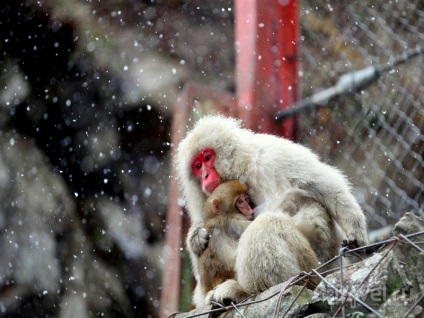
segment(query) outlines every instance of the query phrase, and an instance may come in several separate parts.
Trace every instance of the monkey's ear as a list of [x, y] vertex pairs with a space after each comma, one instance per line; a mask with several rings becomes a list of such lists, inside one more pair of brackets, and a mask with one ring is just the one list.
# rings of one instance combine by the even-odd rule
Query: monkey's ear
[[222, 201], [218, 198], [214, 198], [212, 201], [213, 209], [214, 213], [217, 214], [219, 213], [220, 207]]

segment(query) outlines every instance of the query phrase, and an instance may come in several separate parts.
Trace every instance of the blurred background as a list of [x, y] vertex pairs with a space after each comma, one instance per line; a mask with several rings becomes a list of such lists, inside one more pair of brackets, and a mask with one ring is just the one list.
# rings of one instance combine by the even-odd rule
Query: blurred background
[[[160, 302], [164, 238], [170, 174], [171, 126], [173, 111], [185, 84], [191, 82], [235, 93], [234, 2], [229, 0], [140, 0], [108, 1], [86, 0], [3, 0], [0, 12], [0, 317], [158, 317]], [[393, 224], [408, 210], [424, 216], [424, 74], [423, 56], [418, 56], [383, 75], [376, 83], [357, 93], [335, 97], [322, 107], [309, 109], [298, 114], [298, 142], [315, 150], [326, 161], [344, 170], [353, 184], [355, 193], [369, 220], [370, 230]], [[302, 96], [309, 96], [336, 83], [341, 75], [373, 65], [385, 65], [408, 50], [424, 44], [424, 3], [420, 0], [388, 1], [319, 1], [301, 0], [300, 5], [300, 56]]]

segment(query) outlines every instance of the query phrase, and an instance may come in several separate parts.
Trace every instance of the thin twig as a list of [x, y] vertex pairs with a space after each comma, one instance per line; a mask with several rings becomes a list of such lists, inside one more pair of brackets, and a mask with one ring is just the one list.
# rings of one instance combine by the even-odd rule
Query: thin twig
[[[391, 241], [393, 242], [392, 245], [385, 255], [384, 253], [384, 255], [381, 258], [369, 272], [358, 286], [354, 292], [357, 293], [365, 282], [366, 281], [367, 281], [372, 272], [375, 270], [382, 261], [389, 253], [392, 250], [399, 240], [395, 239], [397, 238], [395, 236]], [[344, 311], [344, 306], [346, 303], [347, 299], [345, 299], [340, 305], [338, 309], [335, 314], [336, 316], [340, 310]]]
[[298, 276], [293, 276], [295, 277], [292, 277], [284, 283], [281, 289], [280, 288], [279, 296], [277, 300], [276, 305], [274, 311], [274, 318], [277, 318], [278, 316], [278, 312], [280, 307], [283, 294], [295, 279]]
[[306, 281], [305, 285], [302, 286], [302, 288], [297, 295], [288, 308], [284, 314], [282, 318], [284, 318], [288, 313], [291, 308], [295, 302], [296, 302], [300, 295], [306, 287], [307, 283]]
[[417, 249], [421, 252], [424, 253], [424, 250], [418, 246], [413, 242], [407, 238], [407, 237], [402, 234], [401, 234], [398, 236], [405, 240], [411, 245]]
[[240, 311], [237, 307], [232, 301], [231, 304], [231, 305], [237, 312], [242, 318], [246, 318]]
[[398, 241], [394, 241], [394, 242], [387, 252], [386, 252], [370, 271], [358, 286], [355, 291], [356, 292], [360, 291], [359, 290], [365, 282], [365, 280], [366, 282], [373, 271], [374, 271], [383, 260], [383, 259], [387, 257], [387, 256], [397, 244]]
[[219, 307], [223, 309], [225, 309], [225, 306], [221, 304], [218, 302], [211, 300], [211, 304]]
[[[343, 257], [345, 253], [345, 251], [349, 250], [348, 248], [344, 247], [340, 249], [339, 253], [339, 257], [340, 275], [340, 284], [343, 291], [344, 289], [344, 285], [343, 268]], [[342, 310], [342, 317], [345, 318], [345, 308], [343, 305]]]
[[343, 297], [351, 296], [349, 297], [351, 297], [358, 302], [364, 307], [370, 311], [371, 312], [375, 314], [379, 317], [384, 318], [379, 313], [362, 301], [357, 297], [353, 294], [349, 292], [344, 293], [339, 290], [321, 275], [317, 272], [315, 270], [311, 270], [315, 273], [329, 286], [333, 289]]
[[192, 318], [201, 316], [209, 313], [209, 314], [217, 312], [225, 312], [223, 311], [233, 308], [230, 306], [222, 308], [208, 310], [203, 312], [194, 314], [185, 317], [188, 318]]

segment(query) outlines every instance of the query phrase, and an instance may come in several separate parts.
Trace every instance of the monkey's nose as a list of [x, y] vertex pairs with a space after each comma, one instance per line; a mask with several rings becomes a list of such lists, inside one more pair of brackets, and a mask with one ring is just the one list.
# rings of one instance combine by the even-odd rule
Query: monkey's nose
[[209, 175], [208, 174], [207, 170], [203, 168], [202, 169], [202, 178], [204, 179], [208, 178]]

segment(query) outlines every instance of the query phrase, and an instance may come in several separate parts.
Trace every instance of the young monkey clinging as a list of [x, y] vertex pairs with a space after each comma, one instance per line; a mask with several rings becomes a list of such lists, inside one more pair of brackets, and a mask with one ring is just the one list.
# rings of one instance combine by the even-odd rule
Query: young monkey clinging
[[236, 180], [232, 180], [220, 184], [213, 192], [204, 205], [205, 221], [205, 227], [210, 236], [208, 245], [205, 251], [199, 256], [199, 274], [204, 294], [206, 293], [222, 282], [235, 277], [234, 268], [238, 241], [241, 235], [250, 224], [254, 211], [249, 205], [247, 194], [247, 186]]

